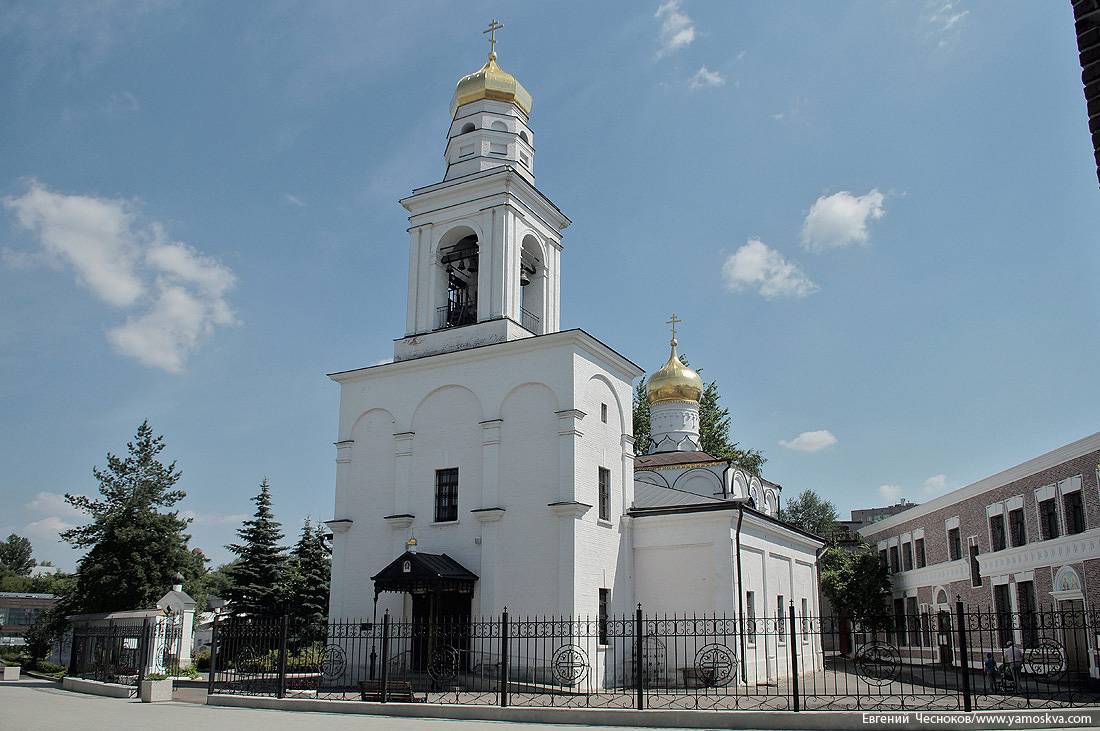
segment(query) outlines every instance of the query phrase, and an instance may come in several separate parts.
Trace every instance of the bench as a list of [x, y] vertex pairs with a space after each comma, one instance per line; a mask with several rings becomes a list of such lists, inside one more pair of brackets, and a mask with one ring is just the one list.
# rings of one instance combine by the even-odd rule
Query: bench
[[[412, 683], [405, 681], [389, 680], [387, 684], [386, 701], [391, 702], [426, 702], [426, 695], [417, 696], [412, 687]], [[382, 702], [382, 680], [364, 680], [359, 682], [362, 701]]]

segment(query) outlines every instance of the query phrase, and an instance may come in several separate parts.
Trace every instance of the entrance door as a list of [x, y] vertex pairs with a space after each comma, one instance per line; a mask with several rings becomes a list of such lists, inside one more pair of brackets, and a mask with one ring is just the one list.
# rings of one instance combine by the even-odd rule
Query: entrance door
[[472, 594], [456, 592], [429, 592], [412, 595], [412, 632], [410, 652], [412, 668], [417, 671], [426, 671], [435, 650], [450, 647], [457, 653], [460, 668], [467, 669], [469, 654], [471, 606]]
[[1062, 638], [1066, 653], [1067, 672], [1074, 674], [1087, 674], [1089, 669], [1087, 638], [1083, 605], [1083, 600], [1079, 599], [1059, 601], [1063, 636]]

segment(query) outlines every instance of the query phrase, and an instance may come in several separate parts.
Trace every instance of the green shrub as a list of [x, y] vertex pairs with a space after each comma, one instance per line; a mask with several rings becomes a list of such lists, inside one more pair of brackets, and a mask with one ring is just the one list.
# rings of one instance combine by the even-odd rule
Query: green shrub
[[146, 680], [155, 681], [164, 680], [168, 678], [169, 676], [163, 673], [151, 673], [146, 675], [144, 679]]
[[201, 649], [194, 655], [193, 660], [194, 666], [200, 671], [209, 671], [210, 665], [211, 654], [208, 648]]
[[61, 673], [67, 670], [66, 666], [59, 664], [43, 660], [39, 660], [37, 670], [46, 674], [54, 674]]
[[193, 664], [186, 667], [177, 669], [172, 673], [174, 677], [185, 677], [191, 679], [198, 679], [199, 673]]

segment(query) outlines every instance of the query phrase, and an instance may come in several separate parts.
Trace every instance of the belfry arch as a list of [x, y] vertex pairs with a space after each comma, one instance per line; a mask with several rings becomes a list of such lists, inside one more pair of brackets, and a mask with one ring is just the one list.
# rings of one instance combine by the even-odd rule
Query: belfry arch
[[479, 254], [480, 250], [478, 235], [471, 229], [461, 225], [447, 232], [440, 240], [437, 250], [436, 263], [439, 269], [435, 318], [435, 330], [477, 323]]
[[520, 324], [526, 329], [535, 334], [542, 334], [546, 332], [547, 269], [543, 247], [534, 235], [528, 234], [522, 238], [519, 257], [520, 313]]

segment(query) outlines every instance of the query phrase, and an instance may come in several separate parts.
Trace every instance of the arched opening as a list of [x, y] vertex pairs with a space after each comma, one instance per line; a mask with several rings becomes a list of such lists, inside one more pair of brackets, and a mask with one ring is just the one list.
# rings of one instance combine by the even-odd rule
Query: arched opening
[[503, 121], [497, 120], [492, 122], [491, 127], [492, 130], [501, 131], [508, 131], [507, 125]]
[[520, 139], [529, 144], [530, 144], [530, 141], [528, 136], [526, 132], [522, 130], [521, 130], [519, 134]]
[[520, 324], [529, 331], [535, 334], [545, 334], [545, 325], [546, 269], [542, 249], [537, 239], [530, 234], [523, 238], [521, 248], [519, 280], [520, 286]]
[[441, 304], [437, 306], [436, 330], [477, 323], [479, 251], [477, 235], [470, 228], [460, 227], [450, 231], [441, 239], [438, 249], [438, 263], [442, 271]]
[[468, 123], [464, 124], [460, 131], [459, 135], [466, 134], [472, 132], [476, 129], [475, 125], [471, 122], [466, 122]]

